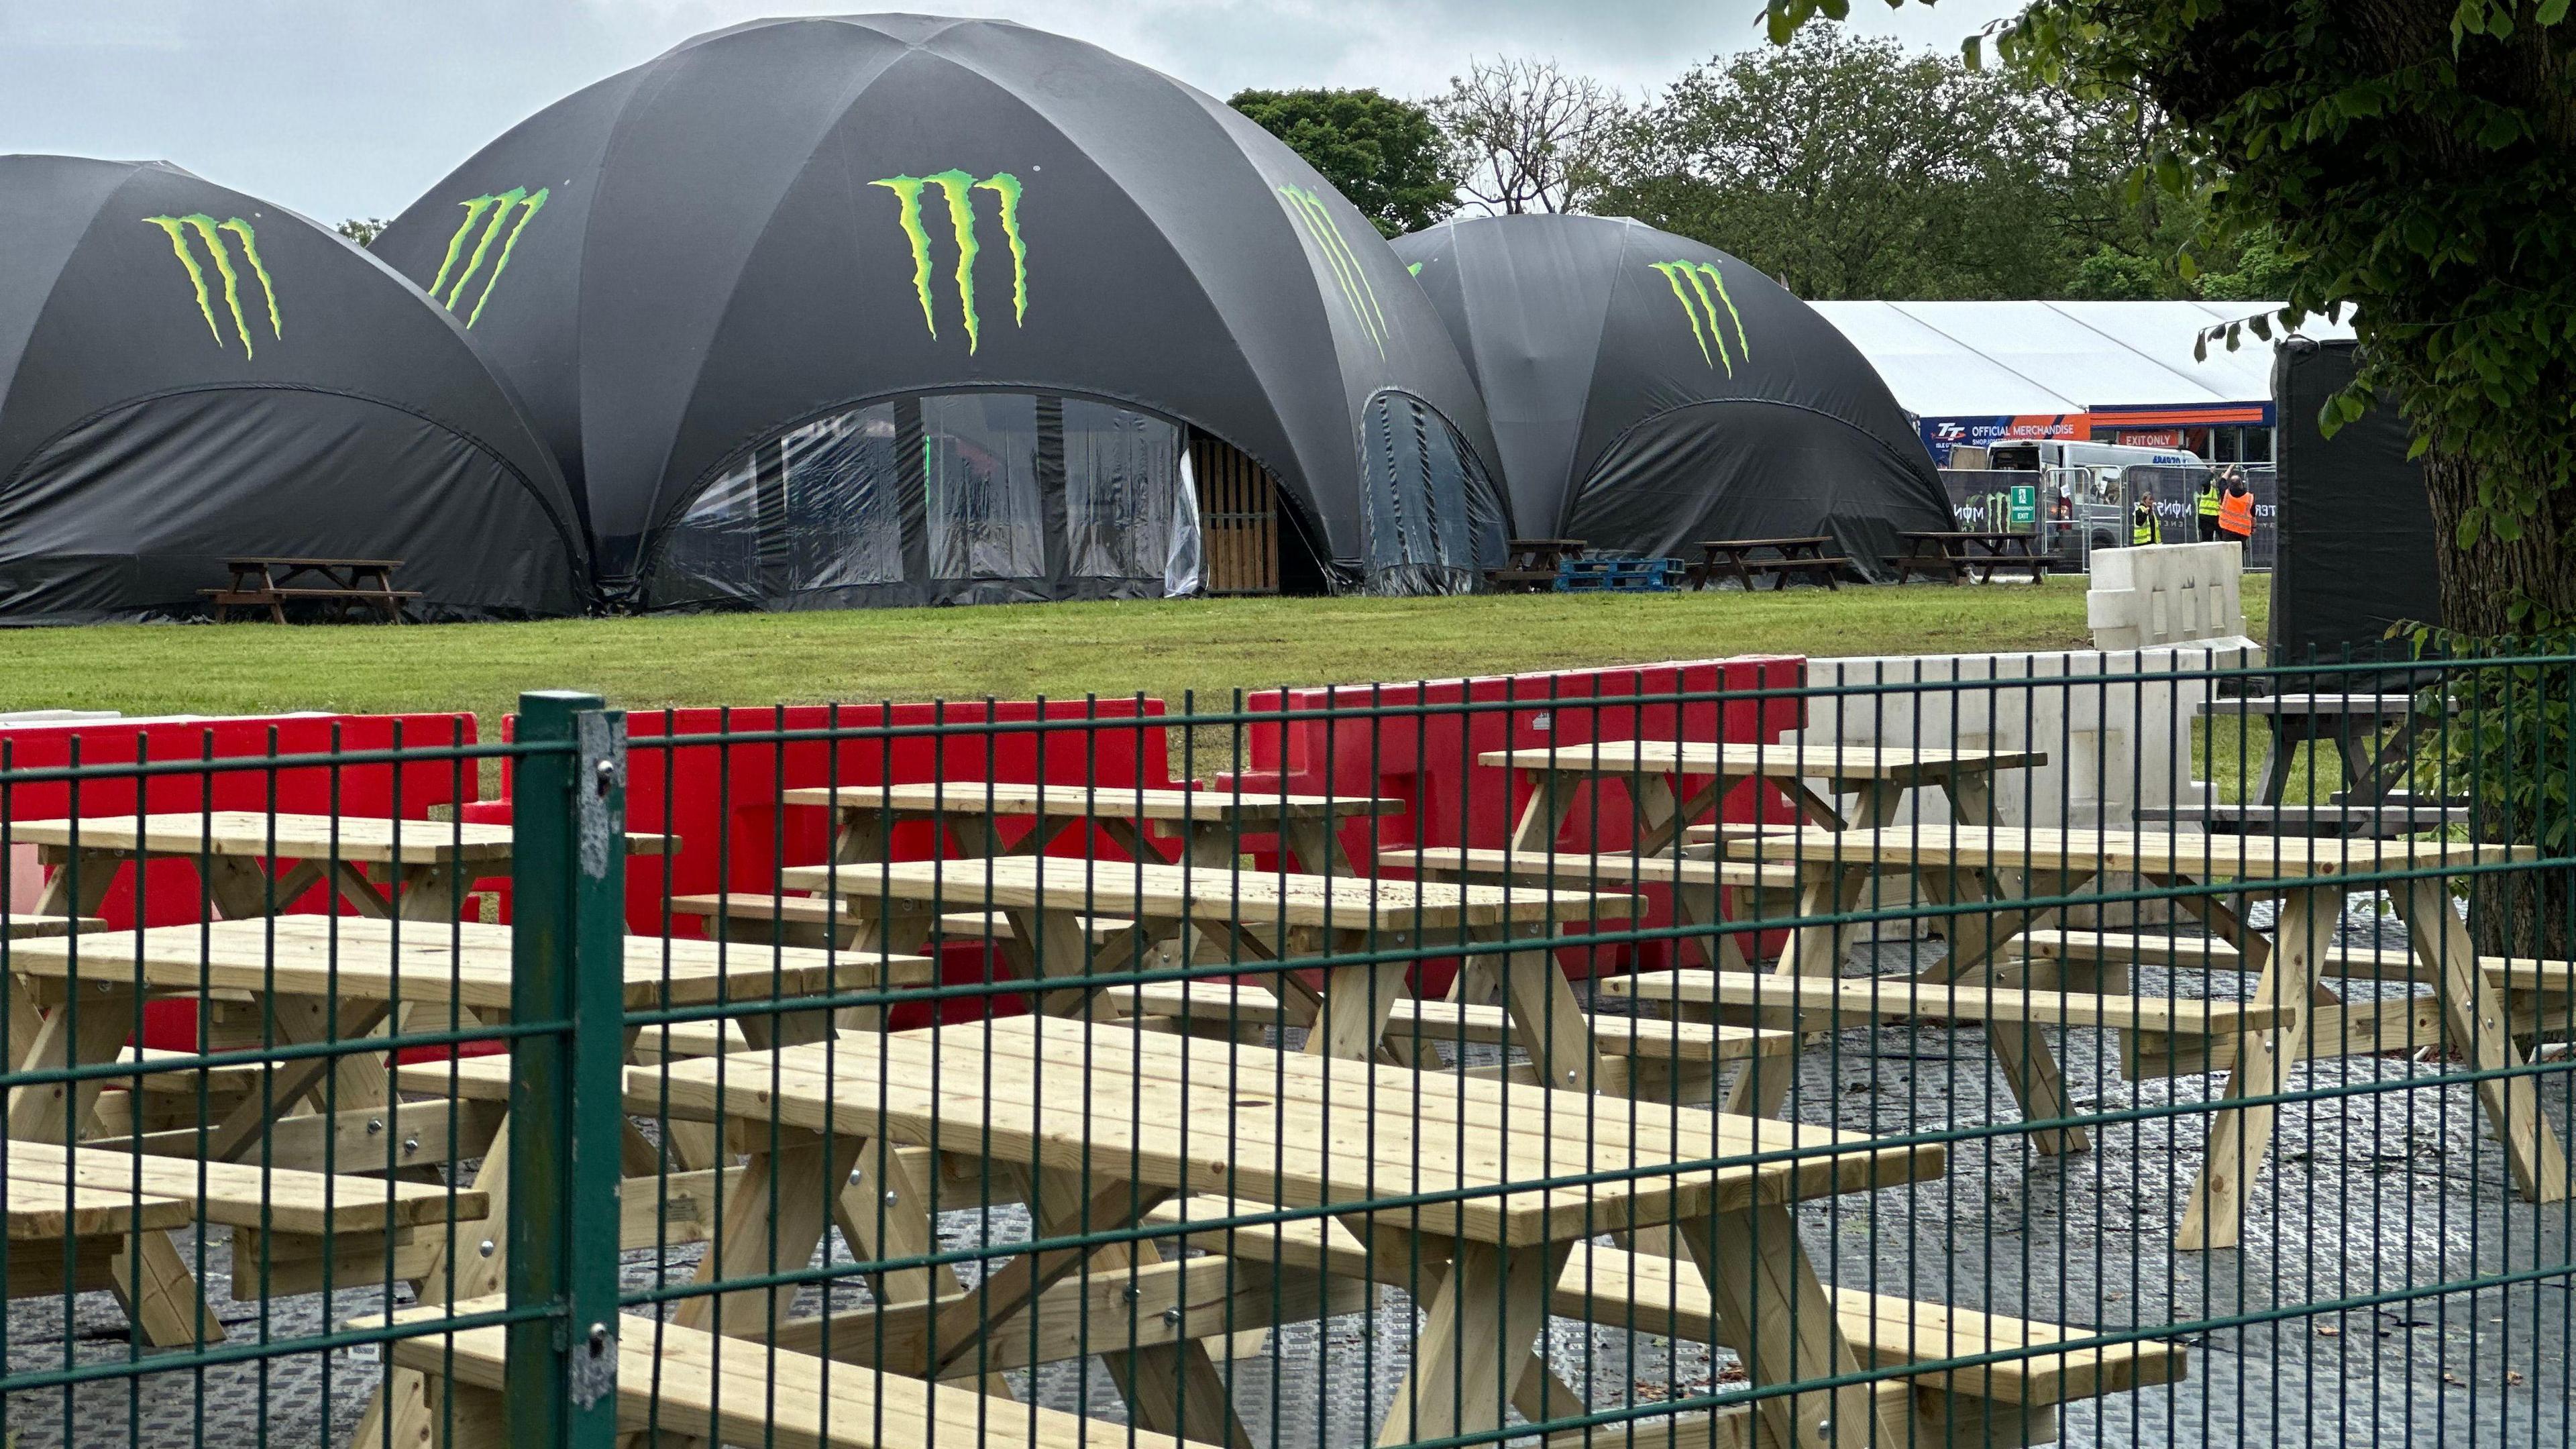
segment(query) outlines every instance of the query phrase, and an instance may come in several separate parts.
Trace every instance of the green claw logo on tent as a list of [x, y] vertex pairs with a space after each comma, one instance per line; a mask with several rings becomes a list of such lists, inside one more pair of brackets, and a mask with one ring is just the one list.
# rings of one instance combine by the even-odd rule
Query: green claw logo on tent
[[1312, 192], [1290, 184], [1276, 187], [1290, 211], [1325, 258], [1352, 315], [1383, 358], [1386, 344], [1386, 322], [1359, 258], [1345, 240], [1320, 199]]
[[[1730, 357], [1718, 314], [1721, 305], [1734, 328], [1736, 357], [1749, 357], [1749, 348], [1741, 318], [1728, 295], [1719, 268], [1712, 263], [1677, 260], [1651, 264], [1653, 269], [1663, 274], [1684, 311], [1706, 366], [1723, 365], [1727, 375], [1732, 376], [1734, 359]], [[1716, 349], [1713, 359], [1710, 352], [1712, 342]]]
[[[458, 203], [466, 213], [450, 240], [437, 273], [427, 292], [453, 314], [470, 285], [481, 274], [483, 282], [465, 322], [470, 329], [479, 319], [526, 228], [548, 200], [550, 187], [530, 192], [522, 188], [475, 197]], [[481, 271], [487, 258], [493, 259], [489, 274]], [[454, 286], [449, 286], [451, 271], [455, 274]], [[461, 257], [464, 263], [461, 271], [456, 270]]]
[[930, 337], [938, 337], [932, 278], [933, 268], [931, 239], [924, 222], [922, 199], [926, 188], [936, 187], [945, 201], [945, 211], [956, 252], [954, 275], [970, 355], [980, 346], [981, 321], [973, 270], [980, 250], [972, 193], [983, 191], [996, 194], [999, 224], [1013, 263], [1013, 325], [1024, 325], [1029, 301], [1027, 251], [1019, 220], [1022, 185], [1013, 173], [1001, 172], [979, 180], [966, 171], [953, 169], [921, 177], [905, 175], [874, 180], [870, 185], [891, 190], [899, 204], [897, 223], [908, 241], [913, 263], [913, 284]]
[[155, 215], [142, 220], [164, 231], [193, 288], [195, 302], [219, 348], [225, 346], [224, 332], [213, 306], [207, 276], [190, 243], [193, 236], [210, 254], [235, 335], [241, 340], [246, 360], [254, 356], [253, 330], [244, 314], [241, 295], [242, 281], [224, 239], [228, 233], [240, 248], [243, 261], [260, 286], [272, 339], [282, 338], [282, 325], [275, 290], [258, 251], [254, 227], [237, 217], [218, 222], [203, 212], [183, 216]]

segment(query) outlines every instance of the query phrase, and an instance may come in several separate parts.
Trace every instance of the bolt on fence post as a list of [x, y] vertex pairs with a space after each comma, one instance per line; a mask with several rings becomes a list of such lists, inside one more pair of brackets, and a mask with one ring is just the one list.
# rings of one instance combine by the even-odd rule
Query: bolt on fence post
[[599, 697], [564, 690], [522, 694], [516, 740], [541, 749], [516, 761], [513, 816], [513, 1021], [519, 1024], [560, 1023], [562, 1028], [515, 1041], [511, 1092], [507, 1295], [510, 1308], [544, 1307], [549, 1315], [510, 1326], [506, 1386], [511, 1444], [605, 1449], [615, 1442], [619, 1248], [616, 1231], [598, 1232], [594, 1225], [618, 1222], [621, 1177], [625, 736], [623, 713], [604, 710]]

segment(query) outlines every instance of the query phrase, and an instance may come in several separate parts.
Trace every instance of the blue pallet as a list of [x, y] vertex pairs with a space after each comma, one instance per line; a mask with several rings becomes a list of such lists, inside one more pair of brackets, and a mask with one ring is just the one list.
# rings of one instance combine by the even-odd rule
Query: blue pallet
[[1682, 561], [1667, 557], [1591, 557], [1561, 560], [1554, 589], [1561, 592], [1673, 592], [1685, 570]]

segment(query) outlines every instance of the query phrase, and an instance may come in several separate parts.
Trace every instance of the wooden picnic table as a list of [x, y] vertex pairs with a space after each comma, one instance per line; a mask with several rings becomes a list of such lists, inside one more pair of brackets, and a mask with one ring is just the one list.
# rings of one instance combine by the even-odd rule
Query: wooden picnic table
[[[1497, 972], [1518, 1040], [1547, 1081], [1588, 1090], [1597, 1066], [1588, 1020], [1554, 961], [1550, 940], [1565, 924], [1632, 915], [1639, 901], [1628, 893], [1416, 882], [1042, 856], [1009, 856], [792, 867], [780, 871], [781, 887], [832, 893], [855, 919], [846, 945], [859, 951], [919, 949], [943, 912], [965, 909], [1001, 912], [1014, 924], [1015, 966], [1031, 981], [1084, 976], [1140, 955], [1145, 946], [1191, 925], [1237, 945], [1246, 965], [1289, 960], [1300, 954], [1376, 953], [1473, 942], [1529, 942], [1529, 948], [1505, 953]], [[1363, 1059], [1376, 1053], [1412, 963], [1398, 959], [1327, 968], [1310, 1031], [1310, 1051]], [[1042, 993], [1039, 1009], [1054, 1016], [1082, 1014], [1097, 988], [1080, 986]], [[1101, 916], [1130, 923], [1096, 941], [1087, 923]], [[1285, 991], [1303, 992], [1296, 973], [1281, 971]]]
[[[1760, 743], [1651, 740], [1619, 740], [1544, 748], [1485, 752], [1477, 758], [1483, 766], [1514, 769], [1532, 789], [1509, 842], [1514, 853], [1546, 854], [1586, 780], [1626, 778], [1637, 815], [1636, 855], [1666, 851], [1687, 826], [1713, 809], [1726, 792], [1746, 779], [1761, 778], [1780, 786], [1807, 820], [1828, 828], [1870, 828], [1892, 820], [1899, 799], [1909, 789], [1939, 786], [1949, 795], [1954, 813], [1964, 823], [1992, 819], [1991, 776], [2046, 763], [2044, 752], [1851, 745], [1827, 741]], [[1861, 797], [1848, 818], [1807, 784], [1822, 781], [1828, 794]], [[1685, 776], [1708, 779], [1687, 800], [1678, 797], [1672, 782]]]
[[[753, 1124], [754, 1150], [697, 1282], [719, 1284], [809, 1260], [825, 1229], [825, 1207], [874, 1141], [981, 1157], [987, 1179], [1029, 1204], [1032, 1240], [1124, 1230], [1169, 1203], [1218, 1201], [1243, 1211], [1348, 1205], [1336, 1220], [1390, 1262], [1383, 1280], [1415, 1283], [1426, 1317], [1379, 1441], [1393, 1443], [1501, 1429], [1509, 1405], [1533, 1382], [1556, 1413], [1583, 1411], [1535, 1353], [1560, 1275], [1575, 1247], [1599, 1233], [1671, 1223], [1713, 1290], [1721, 1332], [1759, 1386], [1856, 1372], [1860, 1364], [1806, 1255], [1790, 1203], [1934, 1178], [1945, 1165], [1940, 1146], [1870, 1147], [1861, 1135], [1626, 1101], [1605, 1113], [1593, 1097], [1041, 1016], [628, 1070], [629, 1102]], [[1201, 1337], [1246, 1323], [1182, 1323], [1176, 1340], [1153, 1317], [1105, 1312], [1087, 1322], [1090, 1351], [1109, 1354], [1141, 1426], [1219, 1444], [1246, 1442]], [[1154, 1249], [1117, 1244], [1020, 1254], [935, 1310], [936, 1379], [1027, 1333], [1022, 1315], [1068, 1278], [1131, 1280]], [[1858, 1385], [1760, 1401], [1775, 1443], [1903, 1445], [1909, 1420]], [[683, 1326], [807, 1344], [818, 1326], [789, 1319], [794, 1286], [691, 1296], [676, 1311]], [[869, 1343], [866, 1325], [834, 1318], [832, 1343]], [[1193, 1241], [1221, 1245], [1230, 1234], [1216, 1227]], [[1157, 1333], [1152, 1354], [1129, 1348]]]
[[[1149, 826], [1178, 829], [1187, 859], [1206, 867], [1232, 867], [1246, 835], [1273, 834], [1306, 872], [1318, 874], [1355, 874], [1338, 837], [1339, 827], [1350, 819], [1402, 812], [1403, 802], [1392, 799], [1180, 789], [968, 781], [796, 789], [783, 792], [786, 805], [828, 808], [838, 815], [833, 858], [841, 862], [881, 859], [894, 826], [910, 820], [929, 820], [970, 855], [1039, 854], [1063, 832], [1095, 825], [1135, 861], [1160, 861], [1163, 857], [1146, 839]], [[1000, 847], [996, 826], [1004, 819], [1031, 819], [1040, 822], [1007, 851]]]
[[[53, 869], [33, 910], [38, 914], [94, 915], [122, 865], [155, 857], [192, 859], [199, 867], [210, 900], [225, 917], [239, 919], [270, 915], [327, 878], [339, 897], [363, 915], [441, 921], [457, 914], [465, 886], [478, 877], [510, 873], [514, 838], [510, 825], [366, 817], [217, 810], [13, 822], [11, 839], [38, 847], [40, 863]], [[625, 845], [629, 855], [657, 855], [677, 847], [674, 837], [629, 832]]]
[[[1791, 573], [1806, 573], [1821, 580], [1829, 590], [1839, 590], [1835, 570], [1849, 564], [1848, 558], [1827, 555], [1825, 551], [1835, 541], [1829, 536], [1700, 541], [1704, 560], [1690, 572], [1694, 587], [1703, 591], [1712, 586], [1722, 567], [1740, 581], [1747, 592], [1756, 590], [1755, 574], [1766, 574], [1774, 580], [1774, 589], [1786, 589]], [[1755, 553], [1769, 553], [1772, 557], [1755, 559]]]
[[[29, 1015], [46, 1010], [22, 1046], [13, 1031], [11, 1071], [47, 1071], [116, 1060], [140, 1016], [139, 1000], [239, 995], [258, 1005], [281, 1045], [352, 1043], [375, 1034], [400, 1011], [419, 1029], [462, 1029], [509, 1016], [514, 953], [510, 926], [311, 915], [196, 923], [12, 943], [10, 964]], [[129, 1141], [126, 1147], [220, 1163], [255, 1161], [294, 1170], [393, 1171], [480, 1155], [484, 1162], [474, 1185], [501, 1213], [506, 1203], [507, 1121], [501, 1117], [488, 1143], [452, 1141], [450, 1103], [393, 1100], [386, 1064], [375, 1052], [300, 1057], [268, 1069], [255, 1088], [219, 1106], [220, 1120]], [[629, 1011], [794, 997], [931, 979], [928, 960], [647, 937], [626, 937], [624, 1000]], [[87, 1135], [105, 1078], [16, 1088], [9, 1095], [5, 1133], [11, 1141], [64, 1142], [73, 1127]], [[748, 1040], [758, 1044], [815, 1040], [831, 1031], [821, 1012], [780, 1013], [754, 1010], [734, 1018]], [[507, 1258], [496, 1236], [493, 1252], [456, 1263], [464, 1294], [497, 1290]], [[152, 1254], [163, 1284], [153, 1301], [190, 1302], [195, 1291], [173, 1249]], [[444, 1242], [414, 1267], [424, 1293], [443, 1291]], [[385, 1160], [368, 1163], [339, 1139], [355, 1129]], [[638, 1138], [627, 1144], [632, 1165], [650, 1164], [652, 1150]]]
[[[1806, 876], [1797, 914], [1808, 921], [1856, 910], [1871, 878], [1896, 871], [1915, 876], [1918, 899], [1936, 905], [1985, 904], [1987, 912], [1943, 915], [1950, 952], [1927, 980], [1986, 984], [2008, 966], [2001, 954], [2017, 937], [2056, 925], [2057, 908], [2014, 908], [2017, 900], [2074, 895], [2102, 874], [2133, 875], [2176, 888], [2225, 882], [2280, 900], [2277, 928], [2268, 941], [2217, 896], [2185, 893], [2171, 898], [2235, 948], [2243, 968], [2260, 972], [2252, 1003], [2283, 1014], [2277, 1022], [2238, 1035], [2223, 1099], [2231, 1102], [2277, 1094], [2307, 1049], [2318, 1002], [2320, 956], [2330, 948], [2352, 878], [2387, 872], [2421, 872], [2367, 883], [2388, 892], [2408, 930], [2412, 953], [2437, 998], [2340, 1007], [2337, 1040], [2371, 1027], [2351, 1019], [2367, 1011], [2404, 1023], [2436, 1005], [2444, 1042], [2479, 1070], [2511, 1070], [2523, 1062], [2506, 1029], [2505, 982], [2489, 975], [2450, 899], [2444, 874], [2537, 858], [2532, 847], [2424, 839], [2341, 839], [2315, 836], [2071, 830], [1962, 825], [1778, 832], [1729, 843], [1737, 858], [1792, 864]], [[2267, 1150], [2276, 1108], [2262, 1103], [2218, 1110], [2177, 1242], [2184, 1249], [2228, 1247], [2238, 1242], [2247, 1195]], [[2476, 1087], [2525, 1197], [2558, 1201], [2569, 1193], [2567, 1160], [2527, 1075], [2482, 1080]], [[1989, 1043], [2028, 1120], [2072, 1116], [2054, 1058], [2038, 1032], [1992, 1033]], [[1777, 1109], [1789, 1077], [1756, 1058], [1728, 1105], [1768, 1116]], [[1778, 969], [1789, 975], [1837, 976], [1839, 962], [1815, 945], [1831, 935], [1805, 926]], [[2083, 1149], [2080, 1129], [2034, 1133], [2042, 1151]]]
[[286, 624], [285, 604], [292, 601], [315, 601], [330, 605], [336, 618], [345, 621], [353, 608], [361, 605], [381, 611], [389, 623], [401, 623], [404, 603], [420, 597], [420, 591], [394, 589], [391, 576], [402, 560], [246, 556], [226, 560], [232, 582], [225, 588], [200, 590], [213, 603], [215, 623], [228, 622], [232, 608], [265, 608], [274, 623]]
[[2267, 721], [2271, 736], [2269, 758], [2256, 803], [2269, 806], [2281, 805], [2291, 773], [2293, 755], [2299, 743], [2334, 743], [2344, 766], [2345, 787], [2329, 804], [2380, 805], [2404, 778], [2416, 744], [2439, 724], [2440, 714], [2426, 710], [2418, 696], [2406, 694], [2351, 693], [2295, 693], [2287, 694], [2203, 699], [2196, 706], [2201, 717]]
[[1906, 531], [1897, 535], [1907, 547], [1895, 557], [1900, 585], [1916, 573], [1941, 574], [1954, 584], [1964, 575], [1979, 583], [1991, 583], [1995, 573], [2002, 570], [2028, 571], [2034, 584], [2042, 582], [2050, 561], [2040, 550], [2037, 533], [1994, 531]]
[[1544, 592], [1553, 590], [1563, 559], [1582, 554], [1588, 545], [1583, 539], [1512, 539], [1507, 541], [1507, 560], [1503, 568], [1487, 571], [1487, 583], [1499, 592]]

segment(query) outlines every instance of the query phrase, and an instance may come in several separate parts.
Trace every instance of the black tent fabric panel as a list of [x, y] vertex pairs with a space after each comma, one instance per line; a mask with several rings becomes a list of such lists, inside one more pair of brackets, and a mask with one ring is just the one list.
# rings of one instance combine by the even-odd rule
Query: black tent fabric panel
[[1445, 331], [1368, 223], [1283, 144], [1212, 98], [1098, 48], [1005, 22], [894, 15], [759, 21], [703, 36], [537, 115], [485, 149], [398, 218], [377, 246], [407, 276], [424, 283], [450, 261], [462, 207], [507, 188], [556, 187], [473, 338], [518, 383], [550, 442], [575, 460], [602, 583], [620, 598], [665, 599], [671, 591], [643, 575], [664, 555], [656, 540], [758, 447], [818, 420], [891, 399], [977, 390], [1090, 397], [1191, 425], [1228, 441], [1279, 478], [1290, 514], [1320, 522], [1328, 555], [1360, 568], [1360, 408], [1389, 386], [1426, 399], [1475, 450], [1492, 452], [1481, 403]]
[[[748, 440], [775, 431], [782, 409], [801, 417], [903, 389], [924, 376], [1024, 394], [1050, 390], [1076, 361], [1128, 385], [1079, 390], [1166, 415], [1221, 415], [1266, 392], [1200, 284], [1137, 197], [1009, 93], [938, 58], [915, 56], [894, 67], [851, 108], [799, 183], [778, 204], [772, 225], [741, 269], [744, 279], [695, 378], [648, 530], [659, 529], [688, 506], [700, 479]], [[918, 199], [933, 247], [926, 314], [902, 198], [875, 180], [947, 169], [1020, 179], [1015, 218], [1026, 265], [1015, 262], [993, 192], [970, 195], [979, 254], [971, 351], [950, 223], [935, 188]], [[973, 138], [911, 136], [944, 101], [985, 117], [991, 124]], [[1273, 454], [1286, 450], [1274, 421], [1265, 429]]]
[[0, 285], [0, 396], [7, 396], [37, 322], [53, 295], [52, 285], [103, 206], [127, 178], [126, 168], [67, 157], [21, 156], [7, 158], [10, 184], [0, 185], [0, 237], [8, 238], [7, 285]]
[[1396, 240], [1398, 257], [1421, 265], [1415, 276], [1453, 331], [1484, 399], [1496, 442], [1496, 459], [1521, 528], [1547, 535], [1559, 526], [1588, 413], [1595, 412], [1593, 374], [1599, 359], [1626, 228], [1544, 224], [1505, 233], [1499, 228], [1452, 225]]
[[[1502, 216], [1459, 219], [1395, 241], [1468, 361], [1484, 394], [1518, 531], [1579, 537], [1597, 549], [1647, 553], [1690, 552], [1697, 539], [1862, 531], [1873, 536], [1948, 527], [1946, 497], [1918, 436], [1873, 369], [1843, 335], [1794, 296], [1736, 257], [1623, 217]], [[1762, 448], [1679, 436], [1683, 425], [1751, 429]], [[1695, 521], [1761, 516], [1776, 524], [1755, 534], [1707, 529]], [[1853, 557], [1864, 570], [1879, 567], [1876, 549]], [[1835, 475], [1817, 479], [1807, 469], [1829, 460]]]
[[1886, 578], [1886, 559], [1897, 553], [1900, 531], [1947, 528], [1946, 509], [1926, 519], [1910, 506], [1915, 482], [1911, 469], [1859, 430], [1794, 408], [1758, 402], [1705, 402], [1670, 410], [1640, 423], [1612, 445], [1573, 500], [1566, 520], [1571, 537], [1623, 540], [1619, 546], [1647, 554], [1696, 558], [1698, 540], [1827, 534], [1864, 577]]
[[2278, 433], [2276, 479], [2279, 497], [2278, 553], [2270, 612], [2270, 644], [2276, 663], [2296, 663], [2310, 658], [2375, 657], [2406, 649], [2384, 637], [2389, 626], [2404, 621], [2441, 622], [2434, 526], [2421, 465], [2408, 457], [2410, 433], [2393, 400], [2384, 399], [2328, 439], [2318, 420], [2324, 402], [2351, 382], [2356, 368], [2355, 343], [2295, 339], [2277, 349], [2272, 377]]
[[[571, 485], [577, 511], [587, 524], [588, 497], [580, 485], [582, 461], [578, 311], [581, 299], [582, 243], [614, 125], [636, 82], [634, 71], [589, 86], [501, 136], [437, 191], [405, 211], [401, 225], [387, 226], [367, 252], [426, 290], [467, 329], [476, 351], [508, 380], [560, 472]], [[501, 199], [515, 193], [510, 216], [496, 217]], [[650, 309], [663, 300], [638, 290], [638, 304]], [[656, 222], [651, 235], [666, 235], [670, 222]]]
[[228, 584], [225, 558], [246, 555], [404, 559], [400, 584], [423, 591], [421, 617], [576, 613], [581, 602], [553, 525], [509, 466], [442, 426], [373, 401], [313, 391], [267, 388], [180, 393], [116, 409], [56, 439], [0, 489], [0, 618], [27, 623], [72, 623], [188, 616], [203, 610], [201, 590]]
[[[19, 579], [54, 578], [42, 588], [13, 587], [0, 620], [204, 608], [192, 585], [173, 594], [169, 571], [134, 559], [182, 558], [199, 545], [249, 555], [291, 555], [292, 540], [341, 533], [375, 540], [361, 553], [319, 549], [314, 556], [401, 558], [400, 586], [422, 590], [422, 614], [575, 612], [586, 605], [588, 565], [574, 497], [507, 386], [475, 352], [462, 325], [391, 268], [306, 218], [162, 164], [0, 156], [0, 314], [26, 330], [0, 402], [0, 491], [12, 513], [6, 547]], [[376, 492], [400, 485], [427, 491], [394, 505]], [[480, 531], [513, 528], [508, 548], [494, 548]], [[328, 506], [355, 509], [346, 520], [304, 516]], [[423, 461], [431, 454], [481, 459], [471, 466]], [[170, 513], [168, 520], [122, 516], [134, 507]], [[224, 438], [243, 439], [243, 456], [220, 455]], [[343, 469], [335, 491], [314, 469]], [[103, 574], [81, 584], [81, 558]], [[383, 416], [364, 428], [347, 421], [358, 413]]]

